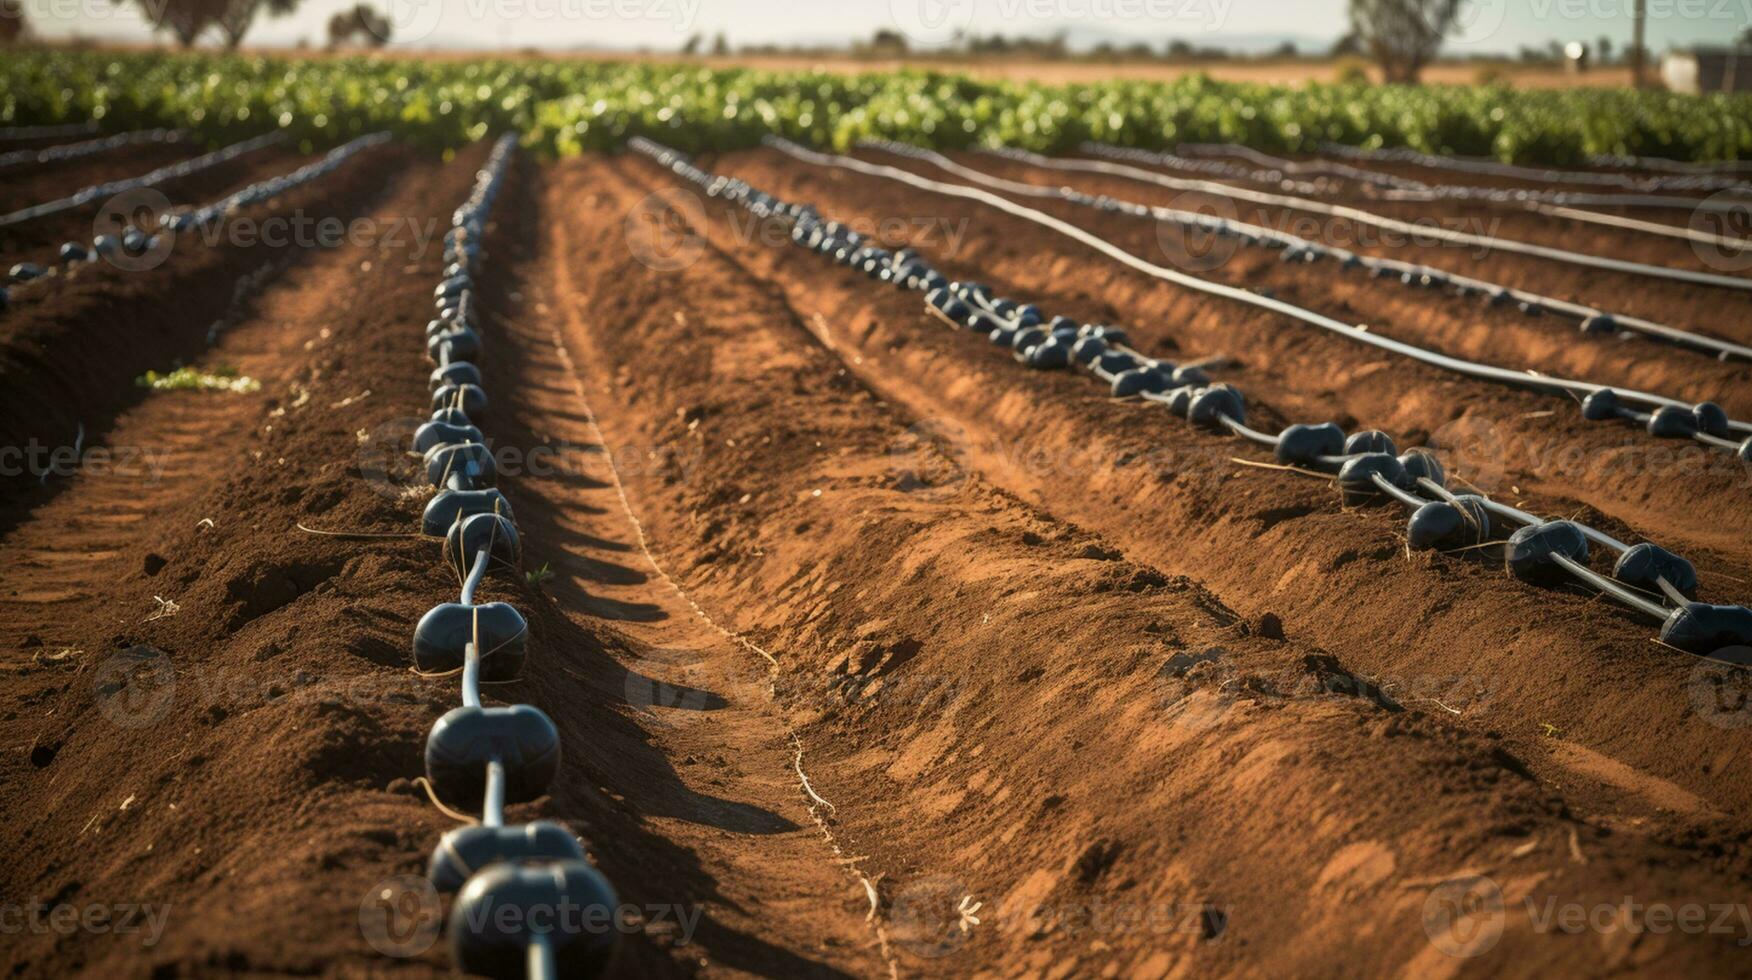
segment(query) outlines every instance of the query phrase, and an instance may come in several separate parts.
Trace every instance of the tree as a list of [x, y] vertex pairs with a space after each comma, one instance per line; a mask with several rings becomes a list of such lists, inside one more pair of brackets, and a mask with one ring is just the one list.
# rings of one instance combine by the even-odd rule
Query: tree
[[219, 27], [225, 36], [227, 49], [236, 49], [260, 12], [264, 10], [271, 16], [278, 17], [291, 13], [295, 8], [297, 0], [231, 0], [219, 22]]
[[1439, 49], [1445, 34], [1453, 27], [1463, 0], [1350, 0], [1350, 24], [1361, 45], [1380, 66], [1388, 83], [1414, 83]]
[[155, 31], [169, 31], [181, 47], [189, 47], [209, 28], [220, 23], [232, 0], [136, 0]]
[[908, 54], [909, 46], [906, 37], [897, 31], [888, 29], [880, 29], [875, 32], [870, 43], [871, 49], [875, 52], [884, 54], [891, 57], [900, 57]]
[[374, 48], [382, 48], [391, 38], [393, 27], [389, 18], [379, 13], [365, 3], [360, 3], [354, 7], [337, 13], [330, 18], [327, 28], [330, 48], [337, 47], [357, 38], [359, 42]]
[[22, 0], [0, 0], [0, 44], [8, 44], [16, 42], [24, 36], [26, 29]]

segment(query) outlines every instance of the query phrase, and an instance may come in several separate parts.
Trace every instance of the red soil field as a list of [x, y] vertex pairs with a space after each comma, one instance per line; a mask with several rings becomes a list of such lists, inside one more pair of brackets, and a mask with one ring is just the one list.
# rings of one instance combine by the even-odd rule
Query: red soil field
[[[1506, 574], [1499, 551], [1411, 552], [1398, 507], [1344, 507], [1330, 483], [1259, 465], [1271, 455], [1064, 372], [1024, 372], [1007, 352], [928, 317], [918, 297], [790, 246], [786, 233], [634, 154], [550, 162], [516, 156], [484, 234], [479, 366], [494, 400], [482, 424], [523, 534], [523, 567], [482, 587], [529, 618], [529, 661], [520, 680], [486, 686], [489, 702], [535, 704], [558, 725], [565, 752], [551, 792], [507, 818], [556, 820], [576, 834], [627, 910], [615, 976], [1732, 975], [1743, 971], [1752, 852], [1752, 710], [1717, 689], [1741, 675], [1654, 641], [1657, 625], [1587, 590], [1531, 586]], [[180, 241], [163, 267], [135, 274], [96, 263], [18, 291], [0, 321], [0, 446], [73, 447], [82, 465], [0, 479], [0, 821], [11, 829], [0, 894], [22, 907], [104, 909], [108, 926], [62, 929], [28, 916], [0, 948], [7, 975], [446, 975], [451, 959], [433, 935], [398, 945], [360, 923], [387, 881], [418, 875], [450, 819], [416, 783], [431, 722], [457, 702], [456, 679], [412, 673], [408, 640], [422, 612], [457, 595], [437, 542], [413, 534], [427, 497], [406, 439], [430, 409], [422, 333], [445, 262], [438, 239], [489, 153], [481, 143], [446, 161], [386, 145], [247, 214], [368, 220], [375, 233], [324, 247]], [[1568, 400], [1454, 375], [1143, 276], [1052, 232], [968, 201], [804, 164], [768, 148], [699, 158], [698, 165], [919, 249], [942, 271], [1084, 321], [1124, 325], [1139, 350], [1182, 361], [1221, 355], [1211, 373], [1244, 389], [1253, 426], [1329, 420], [1441, 448], [1450, 470], [1515, 506], [1660, 543], [1691, 558], [1709, 602], [1742, 602], [1752, 590], [1752, 545], [1742, 531], [1752, 472], [1730, 454], [1684, 454], [1633, 427], [1584, 421]], [[1583, 337], [1573, 324], [1241, 250], [1207, 276], [1371, 325], [1381, 333], [1457, 355], [1719, 402], [1734, 418], [1752, 414], [1747, 366], [1647, 340]], [[1743, 298], [1518, 257], [1420, 249], [1419, 260], [1749, 343]], [[1463, 205], [1402, 205], [1394, 214], [1503, 222], [1497, 233], [1646, 261], [1696, 265], [1688, 245]], [[8, 188], [23, 205], [177, 158], [170, 148], [89, 160]], [[973, 155], [959, 161], [1014, 179], [1167, 204], [1161, 188]], [[177, 202], [203, 203], [306, 160], [270, 149], [166, 189]], [[1158, 229], [1134, 216], [1034, 203], [1139, 255], [1159, 254]], [[149, 391], [133, 378], [181, 365], [258, 380], [246, 391]], [[0, 239], [6, 265], [78, 236], [84, 211]], [[1651, 910], [1703, 910], [1705, 928], [1658, 927]], [[919, 162], [862, 150], [859, 157], [941, 177]]]

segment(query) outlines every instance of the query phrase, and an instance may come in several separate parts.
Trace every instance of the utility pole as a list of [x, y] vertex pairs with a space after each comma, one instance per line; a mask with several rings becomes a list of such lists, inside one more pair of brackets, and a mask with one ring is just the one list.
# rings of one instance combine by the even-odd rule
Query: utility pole
[[1631, 55], [1632, 82], [1634, 87], [1641, 88], [1645, 83], [1646, 50], [1645, 46], [1646, 26], [1646, 0], [1636, 0], [1633, 17], [1633, 35]]

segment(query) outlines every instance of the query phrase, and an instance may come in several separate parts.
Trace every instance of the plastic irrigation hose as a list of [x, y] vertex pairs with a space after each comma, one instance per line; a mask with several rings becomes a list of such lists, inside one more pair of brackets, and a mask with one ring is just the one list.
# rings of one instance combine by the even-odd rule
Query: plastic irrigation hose
[[56, 138], [101, 132], [101, 127], [97, 121], [85, 121], [80, 123], [0, 128], [0, 141]]
[[[1712, 644], [1743, 643], [1752, 632], [1752, 612], [1742, 607], [1712, 606], [1690, 601], [1665, 575], [1678, 574], [1695, 590], [1695, 574], [1689, 563], [1647, 542], [1623, 552], [1610, 581], [1565, 558], [1585, 558], [1589, 539], [1625, 548], [1613, 538], [1573, 521], [1546, 521], [1479, 495], [1462, 498], [1445, 489], [1439, 463], [1427, 453], [1410, 452], [1395, 458], [1392, 439], [1379, 431], [1359, 431], [1346, 440], [1335, 425], [1291, 425], [1277, 438], [1246, 427], [1240, 393], [1226, 384], [1202, 388], [1187, 404], [1147, 392], [1142, 397], [1167, 402], [1170, 410], [1195, 424], [1224, 427], [1239, 436], [1275, 446], [1281, 462], [1339, 468], [1337, 480], [1347, 501], [1386, 493], [1414, 510], [1407, 533], [1428, 547], [1458, 540], [1468, 547], [1489, 539], [1487, 512], [1507, 514], [1527, 525], [1509, 537], [1504, 559], [1515, 576], [1532, 581], [1552, 581], [1555, 573], [1593, 584], [1636, 609], [1663, 619], [1661, 639], [1693, 653], [1707, 653]], [[792, 224], [791, 242], [905, 288], [927, 292], [926, 311], [952, 328], [982, 331], [989, 319], [993, 341], [1034, 331], [1042, 337], [1036, 349], [1054, 344], [1061, 329], [1072, 329], [1096, 348], [1050, 365], [1019, 357], [1032, 367], [1083, 365], [1098, 377], [1113, 375], [1118, 398], [1118, 380], [1132, 372], [1109, 370], [1098, 363], [1109, 356], [1103, 338], [1112, 335], [1122, 342], [1124, 333], [1105, 326], [1060, 327], [1062, 316], [1051, 319], [1052, 333], [1021, 323], [1038, 324], [1046, 317], [1037, 307], [990, 295], [988, 288], [974, 283], [950, 283], [910, 248], [896, 253], [864, 244], [855, 232], [838, 231], [811, 206], [791, 204], [756, 190], [747, 182], [714, 175], [692, 165], [684, 155], [640, 136], [627, 145], [710, 194], [739, 204], [758, 217], [782, 217]], [[1679, 605], [1670, 611], [1637, 595], [1629, 583], [1648, 583], [1652, 574], [1659, 589]], [[1127, 350], [1125, 356], [1159, 369], [1161, 364]], [[1411, 491], [1421, 486], [1441, 499], [1425, 500]], [[1284, 449], [1293, 442], [1299, 448], [1286, 460]], [[1330, 455], [1342, 447], [1348, 455]]]
[[21, 150], [0, 154], [0, 169], [30, 163], [46, 163], [77, 159], [122, 148], [157, 143], [172, 143], [180, 141], [184, 134], [178, 130], [160, 128], [119, 134], [101, 138], [31, 150]]
[[[1303, 173], [1327, 174], [1367, 185], [1384, 201], [1429, 202], [1457, 199], [1526, 206], [1541, 213], [1550, 213], [1535, 205], [1590, 207], [1656, 208], [1736, 214], [1746, 207], [1744, 202], [1669, 195], [1585, 193], [1448, 184], [1436, 185], [1329, 161], [1297, 161], [1270, 156], [1243, 146], [1217, 144], [1183, 145], [1177, 148], [1182, 155], [1160, 154], [1090, 141], [1081, 145], [1082, 152], [1112, 157], [1153, 161], [1179, 169], [1192, 169], [1202, 172], [1219, 172], [1236, 179], [1277, 185], [1285, 174]], [[1703, 240], [1738, 241], [1665, 224], [1642, 223], [1589, 211], [1575, 212], [1576, 220], [1631, 227], [1659, 234]], [[1215, 154], [1237, 155], [1271, 169], [1263, 171], [1187, 156], [1209, 156]]]
[[[1620, 327], [1711, 353], [1752, 360], [1752, 348], [1632, 316], [1613, 314], [1562, 299], [1524, 291], [1434, 267], [1381, 258], [1366, 257], [1346, 249], [1317, 243], [1255, 224], [1167, 208], [1121, 202], [1110, 197], [1104, 199], [1147, 212], [1159, 220], [1168, 220], [1221, 232], [1238, 232], [1286, 247], [1327, 251], [1342, 262], [1354, 260], [1374, 268], [1386, 268], [1404, 275], [1438, 274], [1451, 284], [1572, 315], [1584, 321], [1610, 322], [1614, 330]], [[901, 144], [865, 142], [886, 151], [926, 161], [968, 179], [1017, 194], [1062, 200], [1094, 207], [1102, 199], [1067, 187], [1050, 188], [1003, 179], [959, 164], [932, 152]], [[1042, 159], [1024, 151], [990, 151], [1027, 162]]]
[[[1382, 258], [1367, 257], [1337, 246], [1330, 246], [1250, 223], [1151, 205], [1147, 210], [1158, 219], [1199, 226], [1211, 231], [1226, 230], [1247, 234], [1261, 241], [1276, 242], [1285, 246], [1327, 250], [1341, 261], [1355, 259], [1375, 268], [1388, 268], [1403, 275], [1437, 273], [1454, 285], [1572, 315], [1584, 321], [1609, 322], [1614, 330], [1622, 328], [1721, 356], [1731, 356], [1752, 361], [1752, 347], [1681, 329], [1634, 316], [1606, 312], [1593, 307], [1460, 274], [1447, 269]], [[875, 144], [885, 150], [929, 160], [948, 170], [990, 186], [1001, 186], [1016, 193], [1042, 197], [1054, 197], [1086, 205], [1097, 198], [1068, 188], [1047, 189], [1011, 181], [968, 168], [943, 158], [941, 163], [913, 147], [887, 143]], [[991, 151], [1001, 156], [1033, 162], [1029, 153], [1008, 151]]]
[[283, 142], [288, 138], [283, 131], [276, 131], [234, 144], [200, 157], [159, 168], [139, 176], [89, 186], [67, 197], [37, 205], [0, 216], [0, 228], [74, 209], [126, 191], [150, 187], [167, 180], [183, 177], [226, 163], [245, 154]]
[[[1182, 144], [1176, 147], [1179, 158], [1230, 155], [1237, 156], [1259, 165], [1288, 174], [1322, 174], [1383, 187], [1420, 190], [1427, 189], [1428, 185], [1419, 181], [1330, 161], [1299, 161], [1269, 155], [1239, 144]], [[1085, 153], [1099, 145], [1091, 142], [1083, 144], [1082, 148]], [[1239, 177], [1242, 168], [1235, 168], [1233, 172]], [[1171, 156], [1163, 153], [1162, 158], [1166, 159]]]
[[[1586, 395], [1609, 386], [1469, 361], [1410, 345], [1286, 302], [1169, 269], [1144, 260], [1072, 224], [978, 188], [932, 180], [898, 168], [868, 162], [841, 155], [819, 153], [783, 139], [768, 136], [767, 144], [797, 159], [820, 166], [848, 170], [907, 184], [926, 191], [977, 201], [1011, 215], [1050, 228], [1144, 274], [1203, 293], [1266, 309], [1342, 336], [1434, 366], [1465, 375], [1556, 393]], [[1689, 404], [1657, 394], [1614, 388], [1620, 397], [1654, 406], [1673, 406], [1689, 410]], [[1739, 431], [1752, 431], [1752, 425], [1736, 422], [1731, 424]], [[1044, 189], [1030, 185], [1019, 185], [1036, 192]]]
[[356, 154], [389, 141], [392, 135], [385, 131], [362, 136], [330, 151], [320, 159], [285, 173], [255, 182], [217, 201], [205, 206], [164, 216], [164, 225], [176, 230], [207, 225], [241, 208], [273, 197], [330, 173]]
[[1546, 184], [1567, 183], [1590, 186], [1622, 187], [1627, 189], [1734, 190], [1751, 190], [1744, 181], [1732, 177], [1705, 174], [1677, 177], [1637, 177], [1632, 175], [1529, 167], [1481, 158], [1444, 156], [1423, 153], [1406, 148], [1368, 150], [1325, 141], [1321, 146], [1322, 152], [1348, 159], [1403, 163], [1439, 170], [1513, 178]]
[[1332, 205], [1306, 198], [1250, 190], [1206, 180], [1176, 178], [1120, 163], [1097, 160], [1051, 158], [1012, 149], [1007, 152], [1036, 165], [1052, 169], [1093, 172], [1140, 180], [1173, 190], [1201, 192], [1269, 206], [1283, 207], [1351, 221], [1389, 231], [1486, 249], [1515, 253], [1575, 265], [1646, 277], [1742, 291], [1752, 291], [1752, 279], [1616, 259], [1515, 240], [1476, 234], [1398, 220], [1345, 205]]

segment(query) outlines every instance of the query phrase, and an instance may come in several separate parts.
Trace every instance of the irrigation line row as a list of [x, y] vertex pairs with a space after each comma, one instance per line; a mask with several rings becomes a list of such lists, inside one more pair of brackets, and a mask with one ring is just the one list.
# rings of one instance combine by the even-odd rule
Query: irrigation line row
[[58, 138], [97, 133], [102, 130], [97, 120], [86, 120], [78, 123], [11, 127], [0, 128], [0, 141]]
[[1580, 186], [1620, 187], [1636, 190], [1725, 190], [1752, 191], [1746, 181], [1734, 176], [1701, 173], [1669, 177], [1640, 177], [1619, 173], [1576, 171], [1523, 166], [1480, 158], [1440, 156], [1404, 148], [1371, 150], [1326, 142], [1321, 144], [1321, 152], [1345, 159], [1407, 164], [1424, 168], [1518, 179], [1546, 184], [1574, 184]]
[[[1144, 159], [1153, 159], [1166, 166], [1253, 182], [1271, 184], [1304, 194], [1322, 190], [1304, 182], [1288, 181], [1287, 174], [1322, 174], [1358, 183], [1384, 200], [1423, 203], [1455, 199], [1493, 204], [1586, 207], [1649, 208], [1730, 214], [1742, 214], [1750, 205], [1745, 201], [1666, 195], [1623, 193], [1592, 193], [1447, 184], [1437, 185], [1328, 160], [1299, 161], [1269, 155], [1238, 144], [1181, 144], [1177, 154], [1156, 154], [1093, 142], [1083, 144], [1083, 152], [1093, 152], [1099, 147]], [[1576, 219], [1611, 225], [1617, 216], [1582, 210]], [[1257, 171], [1210, 157], [1220, 155], [1235, 155], [1267, 169]], [[1653, 233], [1681, 237], [1694, 237], [1680, 233], [1692, 230], [1657, 224]], [[1728, 243], [1737, 240], [1723, 236], [1712, 236]], [[1708, 239], [1706, 232], [1695, 235]]]
[[[1493, 541], [1484, 494], [1457, 496], [1446, 491], [1444, 470], [1434, 454], [1416, 448], [1398, 457], [1391, 437], [1372, 429], [1345, 435], [1335, 424], [1293, 425], [1276, 437], [1246, 427], [1244, 397], [1232, 384], [1208, 384], [1200, 370], [1142, 357], [1125, 346], [1124, 331], [1047, 315], [1034, 305], [996, 296], [982, 284], [950, 281], [912, 248], [889, 253], [842, 224], [824, 219], [812, 206], [784, 202], [741, 181], [703, 171], [678, 152], [641, 138], [628, 145], [712, 196], [732, 201], [758, 217], [789, 221], [791, 243], [900, 288], [924, 294], [927, 313], [957, 329], [973, 331], [1014, 352], [1014, 360], [1041, 370], [1079, 366], [1109, 385], [1114, 397], [1140, 397], [1165, 404], [1173, 414], [1206, 429], [1223, 430], [1272, 446], [1279, 463], [1333, 474], [1347, 504], [1385, 498], [1399, 501], [1413, 511], [1408, 527], [1409, 547], [1462, 549]], [[1648, 542], [1630, 547], [1614, 566], [1614, 578], [1603, 577], [1586, 566], [1590, 534], [1576, 521], [1545, 521], [1506, 507], [1530, 521], [1504, 543], [1505, 565], [1517, 578], [1538, 583], [1560, 578], [1583, 582], [1662, 622], [1661, 641], [1702, 656], [1752, 639], [1752, 609], [1692, 602], [1697, 580], [1691, 563]], [[768, 142], [806, 161], [830, 158], [774, 137]], [[1640, 585], [1651, 585], [1678, 595], [1672, 607], [1643, 597]], [[1427, 487], [1439, 492], [1426, 497], [1416, 492]], [[1617, 542], [1597, 530], [1595, 539]]]
[[[1466, 293], [1479, 291], [1497, 303], [1514, 301], [1530, 311], [1554, 310], [1577, 317], [1586, 333], [1611, 333], [1623, 329], [1722, 357], [1752, 360], [1752, 347], [1685, 330], [1643, 318], [1622, 314], [1457, 273], [1444, 268], [1369, 256], [1341, 247], [1319, 243], [1257, 224], [1177, 209], [1144, 205], [1081, 192], [1069, 187], [1048, 187], [1006, 180], [956, 163], [943, 156], [905, 144], [868, 142], [863, 144], [930, 162], [943, 169], [991, 187], [1039, 198], [1057, 198], [1076, 204], [1104, 209], [1110, 207], [1224, 235], [1238, 233], [1265, 247], [1295, 249], [1309, 261], [1329, 253], [1342, 264], [1398, 273], [1405, 284], [1435, 285], [1437, 279]], [[1053, 159], [1017, 150], [992, 151], [1002, 157], [1049, 168]]]
[[[972, 200], [1055, 231], [1141, 273], [1200, 292], [1278, 313], [1358, 342], [1399, 354], [1429, 365], [1476, 378], [1583, 398], [1603, 390], [1615, 392], [1613, 397], [1645, 405], [1671, 419], [1674, 412], [1708, 417], [1711, 424], [1727, 432], [1752, 432], [1752, 424], [1719, 417], [1720, 408], [1710, 404], [1702, 411], [1679, 400], [1660, 395], [1470, 361], [1424, 349], [1277, 299], [1191, 275], [1146, 261], [1071, 223], [975, 187], [933, 180], [905, 170], [845, 156], [819, 153], [773, 136], [766, 143], [795, 158], [817, 165], [881, 177], [935, 193]], [[1013, 184], [1017, 191], [1060, 198], [1059, 191], [990, 178], [994, 183]], [[1737, 453], [1752, 454], [1752, 436], [1738, 445]], [[923, 160], [936, 156], [925, 151], [909, 150]]]
[[0, 227], [6, 227], [43, 217], [76, 209], [127, 191], [153, 187], [167, 181], [184, 177], [225, 164], [246, 154], [285, 142], [288, 136], [282, 131], [277, 130], [220, 149], [193, 159], [164, 166], [142, 175], [89, 186], [69, 196], [40, 204], [0, 216]]
[[[157, 224], [149, 231], [131, 225], [120, 235], [99, 234], [88, 245], [69, 240], [59, 248], [59, 261], [68, 271], [86, 263], [107, 260], [126, 271], [145, 271], [159, 267], [172, 245], [159, 235], [159, 229], [179, 232], [207, 226], [247, 206], [264, 201], [328, 175], [357, 154], [391, 140], [389, 132], [379, 132], [358, 138], [328, 152], [320, 159], [289, 172], [252, 183], [222, 199], [202, 207], [153, 216]], [[32, 263], [20, 263], [12, 268], [10, 275], [22, 285], [46, 284], [55, 280], [48, 268]], [[10, 291], [0, 288], [0, 312], [5, 312], [10, 300]]]
[[16, 150], [0, 154], [0, 169], [34, 163], [40, 164], [73, 160], [122, 148], [145, 145], [177, 143], [184, 139], [185, 134], [175, 129], [158, 128], [118, 134], [106, 137], [37, 149]]
[[[1557, 262], [1644, 277], [1742, 291], [1752, 291], [1752, 279], [1612, 258], [1512, 239], [1472, 233], [1391, 218], [1350, 206], [1329, 204], [1308, 198], [1246, 189], [1207, 180], [1181, 178], [1109, 161], [1039, 157], [1043, 166], [1061, 170], [1092, 172], [1135, 179], [1176, 191], [1195, 191], [1268, 206], [1281, 207], [1344, 220], [1387, 231], [1481, 249], [1521, 254]], [[1137, 159], [1140, 152], [1101, 146], [1090, 147], [1100, 155], [1121, 159]]]
[[560, 766], [560, 735], [552, 720], [534, 705], [487, 706], [481, 697], [481, 685], [518, 679], [527, 653], [528, 621], [509, 603], [476, 601], [490, 569], [516, 572], [521, 559], [521, 542], [509, 502], [497, 488], [493, 454], [475, 423], [489, 407], [477, 362], [482, 344], [476, 325], [475, 278], [486, 259], [480, 239], [517, 144], [516, 133], [498, 139], [445, 237], [445, 277], [433, 291], [438, 315], [426, 328], [426, 355], [436, 363], [430, 377], [432, 416], [416, 432], [411, 446], [422, 455], [427, 479], [439, 489], [422, 514], [422, 533], [444, 538], [444, 557], [461, 579], [458, 603], [442, 603], [425, 613], [415, 630], [415, 669], [429, 677], [460, 675], [462, 705], [441, 716], [429, 733], [425, 753], [427, 783], [441, 808], [479, 812], [478, 822], [446, 832], [430, 858], [427, 876], [436, 892], [454, 895], [448, 925], [454, 963], [466, 974], [546, 980], [559, 976], [598, 976], [607, 969], [619, 941], [612, 924], [616, 900], [612, 886], [586, 861], [582, 845], [566, 827], [549, 821], [507, 825], [504, 808], [544, 796]]

